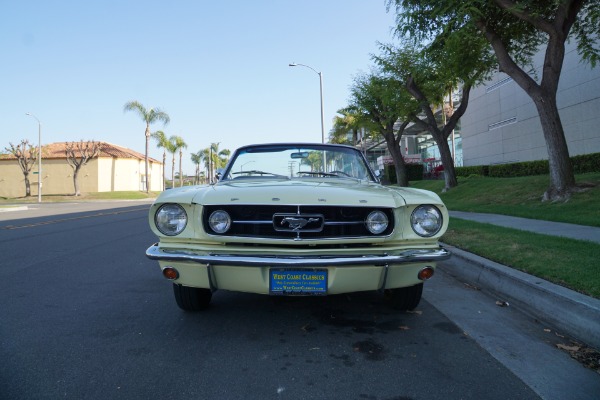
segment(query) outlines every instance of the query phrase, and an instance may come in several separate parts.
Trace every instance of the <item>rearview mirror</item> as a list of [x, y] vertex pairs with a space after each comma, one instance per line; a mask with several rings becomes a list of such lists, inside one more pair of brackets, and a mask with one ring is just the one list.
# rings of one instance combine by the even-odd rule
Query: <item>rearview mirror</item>
[[294, 159], [307, 158], [309, 154], [308, 152], [294, 152], [296, 153], [291, 153], [291, 158]]

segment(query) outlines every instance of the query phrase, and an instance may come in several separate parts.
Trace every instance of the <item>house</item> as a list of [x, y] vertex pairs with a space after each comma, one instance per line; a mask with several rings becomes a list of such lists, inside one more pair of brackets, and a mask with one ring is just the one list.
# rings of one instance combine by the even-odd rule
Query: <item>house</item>
[[[87, 164], [81, 167], [78, 178], [81, 192], [140, 191], [144, 191], [146, 182], [145, 171], [145, 155], [126, 148], [105, 142], [98, 142], [100, 147], [98, 156], [89, 160]], [[65, 195], [74, 193], [73, 174], [73, 168], [67, 163], [66, 152], [66, 142], [59, 142], [42, 146], [42, 195]], [[0, 197], [25, 197], [25, 189], [24, 176], [14, 156], [9, 154], [0, 156]], [[149, 157], [150, 190], [155, 191], [163, 190], [163, 163]], [[38, 196], [38, 168], [36, 162], [29, 175], [32, 196]]]

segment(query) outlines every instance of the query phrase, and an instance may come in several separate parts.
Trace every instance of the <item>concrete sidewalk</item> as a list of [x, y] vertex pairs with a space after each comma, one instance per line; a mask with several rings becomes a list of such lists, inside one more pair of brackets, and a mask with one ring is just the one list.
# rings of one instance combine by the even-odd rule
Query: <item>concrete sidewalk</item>
[[[535, 318], [550, 324], [560, 331], [590, 346], [600, 349], [600, 300], [579, 293], [467, 252], [445, 245], [455, 256], [449, 261], [440, 264], [440, 268], [459, 279], [491, 293]], [[544, 234], [600, 243], [600, 228], [490, 214], [461, 212], [451, 211], [449, 216], [453, 217]]]

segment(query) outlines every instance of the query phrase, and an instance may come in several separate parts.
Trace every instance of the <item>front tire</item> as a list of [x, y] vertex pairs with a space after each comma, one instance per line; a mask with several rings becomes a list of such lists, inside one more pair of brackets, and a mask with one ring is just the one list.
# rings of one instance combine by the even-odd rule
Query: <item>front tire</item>
[[421, 300], [423, 288], [423, 283], [412, 286], [403, 288], [387, 289], [385, 291], [385, 298], [394, 309], [405, 311], [410, 311], [416, 308]]
[[208, 308], [212, 297], [212, 293], [209, 289], [190, 287], [174, 284], [173, 285], [174, 293], [177, 304], [182, 310], [189, 311], [197, 311], [204, 310]]

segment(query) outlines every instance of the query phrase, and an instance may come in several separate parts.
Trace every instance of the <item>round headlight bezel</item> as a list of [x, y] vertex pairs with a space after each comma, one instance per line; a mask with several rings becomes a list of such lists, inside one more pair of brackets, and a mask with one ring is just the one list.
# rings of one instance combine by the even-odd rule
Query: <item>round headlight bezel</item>
[[432, 237], [436, 235], [441, 231], [444, 222], [442, 213], [435, 205], [424, 204], [426, 205], [421, 205], [415, 208], [412, 213], [410, 219], [410, 223], [413, 230], [416, 234], [422, 237]]
[[386, 213], [380, 210], [374, 210], [368, 214], [365, 220], [365, 225], [368, 231], [374, 235], [379, 235], [383, 233], [388, 229], [389, 225], [389, 219]]
[[173, 203], [167, 203], [160, 206], [155, 213], [154, 220], [157, 230], [164, 235], [169, 236], [176, 236], [182, 233], [185, 229], [187, 225], [188, 219], [186, 211], [181, 205]]
[[208, 219], [208, 227], [215, 233], [220, 235], [224, 234], [231, 229], [232, 224], [232, 220], [230, 215], [224, 210], [220, 209], [212, 212]]

